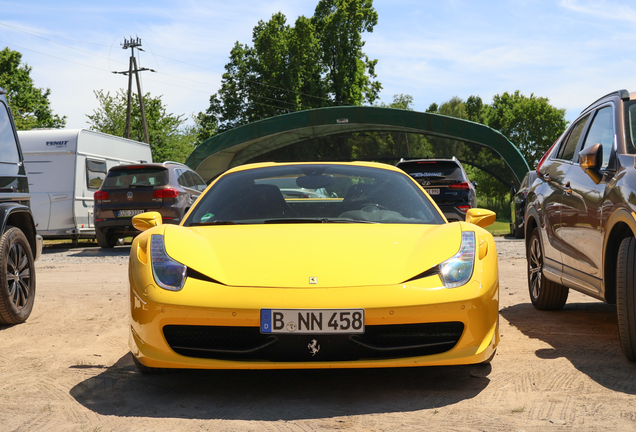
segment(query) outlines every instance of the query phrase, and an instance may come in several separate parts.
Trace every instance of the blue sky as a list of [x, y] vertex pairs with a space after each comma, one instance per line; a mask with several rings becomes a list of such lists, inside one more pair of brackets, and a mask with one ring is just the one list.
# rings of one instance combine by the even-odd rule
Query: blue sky
[[[573, 120], [584, 107], [606, 93], [623, 88], [636, 92], [636, 62], [634, 26], [636, 22], [636, 5], [628, 1], [544, 0], [374, 0], [380, 21], [372, 33], [364, 34], [366, 55], [378, 61], [377, 78], [382, 84], [381, 101], [390, 103], [394, 94], [404, 93], [413, 96], [415, 109], [423, 111], [433, 102], [442, 103], [455, 96], [479, 95], [488, 104], [496, 94], [515, 91], [549, 98], [553, 105], [566, 109], [567, 120]], [[23, 59], [31, 68], [35, 86], [52, 89], [50, 99], [55, 113], [67, 116], [67, 128], [87, 127], [86, 116], [98, 107], [93, 90], [116, 91], [127, 86], [127, 78], [110, 71], [127, 69], [129, 52], [121, 47], [124, 37], [141, 37], [145, 52], [141, 53], [140, 66], [155, 69], [158, 73], [142, 72], [143, 91], [162, 96], [169, 112], [189, 116], [207, 108], [210, 95], [218, 89], [224, 66], [235, 41], [250, 44], [252, 30], [259, 20], [267, 20], [276, 12], [282, 11], [292, 24], [299, 15], [311, 16], [318, 0], [283, 0], [268, 2], [253, 0], [218, 1], [86, 1], [0, 1], [0, 48], [8, 47], [23, 53]]]

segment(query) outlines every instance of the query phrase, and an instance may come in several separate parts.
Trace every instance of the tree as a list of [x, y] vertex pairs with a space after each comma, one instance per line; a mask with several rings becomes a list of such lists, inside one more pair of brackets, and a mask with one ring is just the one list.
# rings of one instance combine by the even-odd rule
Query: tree
[[494, 95], [492, 104], [488, 107], [486, 115], [486, 125], [498, 130], [507, 137], [517, 146], [528, 163], [530, 167], [535, 167], [542, 156], [563, 132], [568, 124], [565, 118], [565, 109], [559, 109], [549, 104], [548, 98], [542, 97], [537, 97], [532, 94], [528, 97], [523, 95], [518, 90], [511, 94], [507, 92], [500, 95]]
[[210, 103], [206, 112], [197, 115], [203, 125], [214, 124], [222, 131], [265, 118], [300, 110], [335, 105], [360, 105], [365, 102], [372, 103], [377, 99], [382, 84], [374, 80], [377, 60], [369, 60], [362, 50], [364, 44], [361, 33], [372, 31], [377, 21], [377, 14], [372, 5], [372, 0], [320, 0], [312, 18], [300, 16], [292, 27], [288, 24], [284, 14], [276, 12], [268, 22], [259, 21], [253, 31], [251, 46], [236, 42], [230, 54], [230, 61], [226, 64], [220, 90], [210, 97]]
[[413, 103], [413, 96], [406, 94], [397, 94], [393, 96], [393, 102], [387, 105], [382, 103], [378, 106], [382, 107], [401, 109], [413, 111], [412, 105]]
[[365, 43], [362, 39], [362, 32], [371, 32], [378, 21], [378, 15], [372, 4], [372, 0], [320, 0], [317, 6], [312, 20], [315, 26], [322, 52], [322, 61], [327, 70], [327, 82], [328, 92], [333, 98], [336, 103], [351, 105], [359, 105], [363, 102], [373, 103], [377, 98], [382, 85], [378, 82], [371, 79], [376, 77], [375, 70], [378, 60], [369, 60], [362, 50]]
[[[200, 124], [195, 118], [195, 126], [184, 127], [185, 120], [183, 115], [168, 114], [160, 96], [152, 97], [148, 92], [143, 96], [153, 161], [158, 162], [169, 160], [180, 162], [184, 162], [194, 148], [198, 136], [203, 133], [200, 129]], [[91, 129], [117, 136], [124, 136], [126, 121], [127, 93], [121, 89], [113, 97], [109, 92], [105, 93], [101, 90], [94, 92], [100, 106], [92, 115], [87, 115]], [[139, 141], [144, 141], [139, 105], [133, 104], [131, 111], [131, 121], [130, 138]]]
[[438, 113], [444, 115], [464, 119], [468, 119], [468, 114], [464, 103], [462, 99], [457, 96], [454, 96], [448, 101], [442, 104], [439, 108]]
[[54, 115], [49, 102], [50, 89], [36, 88], [30, 75], [32, 68], [26, 64], [22, 64], [22, 54], [7, 47], [0, 51], [0, 86], [7, 90], [7, 98], [18, 130], [28, 130], [34, 128], [60, 128], [66, 125], [66, 116]]
[[484, 123], [485, 108], [482, 99], [478, 96], [469, 96], [465, 103], [465, 107], [468, 120], [479, 123]]
[[439, 113], [439, 107], [437, 103], [431, 103], [427, 109], [426, 112], [429, 113]]

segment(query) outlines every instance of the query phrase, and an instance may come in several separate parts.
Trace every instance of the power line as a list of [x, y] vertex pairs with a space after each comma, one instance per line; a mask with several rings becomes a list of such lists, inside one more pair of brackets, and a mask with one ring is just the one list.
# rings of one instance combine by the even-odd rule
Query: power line
[[[98, 46], [108, 46], [106, 45], [89, 42], [32, 31], [19, 27], [0, 22], [0, 25], [23, 32], [48, 41], [77, 51], [95, 56], [110, 61], [110, 58], [76, 48], [62, 43], [39, 36], [36, 34], [43, 34], [49, 36], [81, 43], [90, 44]], [[334, 103], [337, 105], [348, 105], [339, 101], [309, 94], [295, 90], [289, 89], [268, 84], [255, 80], [246, 78], [245, 81], [251, 83], [261, 86], [316, 99], [327, 102]], [[7, 43], [8, 45], [12, 45], [24, 50], [33, 52], [63, 61], [99, 70], [101, 69], [70, 60], [65, 59], [38, 51], [13, 44]], [[152, 55], [183, 64], [223, 75], [218, 71], [158, 54], [155, 54], [151, 49]], [[176, 85], [171, 83], [164, 82], [150, 79], [149, 81], [208, 94], [208, 92], [198, 89], [194, 89]], [[210, 84], [170, 74], [163, 73], [163, 75], [186, 81], [204, 85], [210, 85]], [[270, 100], [299, 107], [299, 104], [293, 103], [278, 99], [270, 98], [263, 96], [254, 96]], [[265, 104], [260, 105], [271, 106]]]
[[0, 43], [5, 44], [8, 46], [13, 46], [19, 48], [19, 49], [33, 52], [49, 57], [75, 64], [104, 72], [111, 72], [104, 69], [84, 64], [74, 61], [55, 56], [35, 50], [17, 45], [12, 43], [6, 42], [0, 40]]
[[68, 38], [60, 36], [52, 35], [50, 34], [27, 29], [21, 27], [15, 26], [0, 22], [0, 26], [4, 26], [10, 28], [32, 35], [37, 36], [38, 34], [56, 38], [61, 39], [93, 45], [100, 46], [108, 47], [108, 45], [100, 44], [91, 42], [81, 41], [76, 39]]

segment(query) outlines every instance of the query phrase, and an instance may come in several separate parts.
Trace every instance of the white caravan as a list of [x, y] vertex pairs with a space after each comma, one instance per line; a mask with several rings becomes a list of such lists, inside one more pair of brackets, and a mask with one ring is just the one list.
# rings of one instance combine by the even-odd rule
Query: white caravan
[[18, 132], [26, 169], [31, 197], [31, 209], [35, 219], [37, 232], [45, 238], [70, 238], [76, 241], [80, 238], [94, 238], [95, 234], [93, 218], [94, 194], [100, 187], [109, 169], [113, 166], [126, 163], [152, 162], [151, 150], [148, 144], [85, 129], [39, 129]]

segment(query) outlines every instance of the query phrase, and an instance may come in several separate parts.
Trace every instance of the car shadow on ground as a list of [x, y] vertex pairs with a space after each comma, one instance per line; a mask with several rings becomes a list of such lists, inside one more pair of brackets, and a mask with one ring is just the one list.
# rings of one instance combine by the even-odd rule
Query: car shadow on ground
[[629, 362], [624, 356], [620, 346], [616, 310], [615, 306], [600, 302], [566, 304], [562, 311], [538, 311], [530, 303], [518, 304], [501, 310], [500, 314], [513, 326], [529, 337], [546, 342], [552, 347], [536, 350], [537, 357], [545, 359], [567, 358], [575, 368], [606, 388], [628, 394], [636, 394], [636, 382], [633, 378], [636, 371], [636, 364]]
[[109, 249], [99, 248], [89, 248], [81, 249], [68, 255], [72, 257], [108, 257], [129, 256], [131, 247], [130, 245], [124, 245], [122, 246], [118, 246], [114, 248]]
[[[465, 366], [380, 369], [283, 370], [263, 371], [222, 371], [182, 370], [160, 374], [142, 374], [136, 371], [129, 353], [103, 372], [80, 383], [71, 389], [70, 393], [79, 403], [100, 415], [266, 421], [328, 418], [341, 416], [411, 411], [442, 407], [475, 397], [489, 385], [490, 364]], [[87, 366], [100, 368], [104, 366]]]
[[124, 245], [120, 246], [117, 246], [111, 249], [106, 249], [99, 247], [87, 247], [77, 248], [77, 249], [68, 247], [64, 248], [44, 248], [41, 255], [54, 255], [63, 252], [68, 252], [65, 256], [78, 257], [110, 257], [129, 256], [131, 247], [130, 245]]

